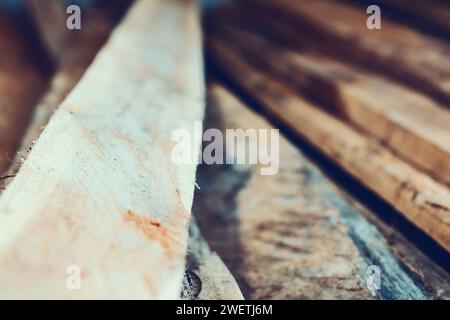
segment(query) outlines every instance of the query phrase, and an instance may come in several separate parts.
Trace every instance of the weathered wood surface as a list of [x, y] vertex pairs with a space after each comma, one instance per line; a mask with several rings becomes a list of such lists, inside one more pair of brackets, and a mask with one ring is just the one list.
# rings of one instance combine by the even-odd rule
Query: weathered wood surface
[[[235, 276], [246, 297], [252, 299], [368, 299], [373, 298], [366, 286], [366, 269], [368, 265], [376, 264], [382, 269], [382, 288], [376, 297], [380, 299], [413, 299], [444, 298], [449, 296], [449, 276], [429, 262], [419, 265], [426, 266], [429, 277], [443, 281], [428, 287], [408, 267], [418, 268], [418, 264], [412, 263], [406, 267], [398, 257], [414, 255], [413, 251], [398, 247], [399, 255], [390, 252], [390, 245], [379, 231], [360, 214], [360, 210], [348, 201], [298, 149], [281, 136], [280, 141], [280, 171], [274, 176], [261, 176], [259, 165], [226, 165], [200, 166], [197, 178], [201, 189], [197, 191], [193, 211], [210, 246], [219, 253]], [[223, 87], [214, 83], [210, 89], [210, 99], [205, 126], [222, 129], [273, 129], [271, 125], [252, 112]]]
[[[10, 298], [178, 298], [182, 283], [187, 242], [187, 230], [192, 202], [196, 165], [176, 166], [171, 160], [171, 132], [177, 127], [193, 131], [192, 122], [203, 119], [204, 93], [201, 44], [197, 1], [139, 0], [133, 7], [97, 57], [80, 82], [54, 114], [17, 176], [0, 198], [0, 296]], [[73, 264], [81, 268], [81, 290], [68, 290], [66, 269]]]
[[383, 8], [394, 9], [396, 13], [400, 13], [414, 22], [423, 26], [432, 27], [433, 31], [445, 34], [446, 36], [450, 35], [450, 8], [446, 2], [447, 1], [435, 0], [429, 0], [425, 1], [419, 0], [381, 0], [376, 2]]
[[[189, 229], [188, 253], [185, 278], [184, 279], [181, 298], [189, 300], [242, 300], [243, 296], [235, 279], [220, 257], [216, 253], [212, 251], [202, 235], [196, 221], [193, 217]], [[198, 199], [199, 203], [204, 199]]]
[[[13, 15], [5, 11], [0, 11], [0, 129], [0, 176], [2, 176], [14, 157], [15, 151], [29, 119], [33, 107], [39, 98], [45, 88], [46, 81], [44, 71], [40, 66], [39, 53], [33, 48], [31, 39], [27, 35], [28, 30], [21, 24], [21, 18]], [[2, 185], [3, 179], [0, 183]]]
[[[81, 31], [74, 32], [64, 29], [65, 19], [61, 21], [61, 11], [63, 7], [60, 2], [56, 1], [47, 1], [44, 6], [40, 6], [37, 1], [31, 1], [31, 7], [49, 51], [58, 64], [56, 74], [52, 81], [52, 86], [40, 104], [36, 108], [33, 120], [28, 128], [27, 133], [18, 152], [18, 157], [7, 176], [13, 177], [19, 169], [21, 164], [26, 158], [34, 141], [36, 141], [56, 108], [79, 80], [92, 59], [109, 34], [113, 26], [111, 17], [117, 16], [109, 11], [114, 11], [109, 6], [101, 11], [101, 8], [89, 7], [83, 10], [89, 14], [83, 16], [83, 27]], [[194, 219], [190, 224], [189, 232], [187, 272], [183, 284], [181, 298], [190, 300], [201, 299], [199, 300], [218, 299], [225, 300], [242, 299], [242, 294], [233, 277], [218, 255], [210, 250], [208, 245], [202, 237]], [[191, 277], [198, 277], [199, 284], [194, 281]], [[73, 35], [80, 33], [75, 39]], [[54, 34], [57, 29], [60, 33]], [[71, 59], [66, 58], [68, 53]], [[53, 5], [53, 9], [47, 7]]]
[[[446, 266], [445, 261], [449, 262], [449, 257], [439, 256], [442, 258], [440, 266], [435, 264], [423, 251], [416, 247], [416, 243], [411, 242], [413, 236], [404, 232], [399, 232], [399, 219], [395, 215], [387, 219], [383, 220], [379, 217], [381, 212], [374, 212], [368, 209], [356, 201], [349, 195], [344, 192], [344, 196], [354, 209], [379, 231], [384, 238], [389, 247], [389, 249], [392, 253], [400, 262], [403, 268], [409, 272], [411, 277], [428, 293], [430, 299], [450, 300], [450, 277], [448, 273], [448, 266], [445, 271], [441, 266]], [[369, 252], [376, 252], [378, 246], [369, 245]], [[379, 234], [373, 238], [366, 240], [373, 243], [373, 239], [379, 239]], [[425, 244], [422, 248], [426, 248], [429, 252], [430, 248]], [[386, 215], [383, 208], [381, 214]], [[339, 192], [343, 192], [341, 187]], [[380, 258], [380, 255], [374, 255]], [[422, 239], [416, 240], [421, 241]]]
[[[367, 15], [364, 8], [350, 5], [340, 1], [323, 0], [319, 1], [300, 1], [282, 0], [276, 1], [254, 0], [244, 1], [251, 5], [252, 10], [265, 12], [266, 16], [278, 17], [279, 24], [289, 24], [296, 33], [301, 35], [292, 37], [292, 33], [285, 34], [285, 39], [293, 44], [297, 41], [302, 42], [301, 38], [306, 36], [310, 38], [319, 39], [317, 45], [326, 46], [327, 50], [334, 53], [340, 57], [353, 62], [357, 62], [400, 80], [412, 86], [417, 90], [430, 94], [448, 104], [450, 103], [450, 59], [448, 59], [450, 47], [446, 42], [429, 37], [407, 26], [389, 20], [383, 17], [381, 30], [369, 30], [366, 25]], [[277, 35], [284, 37], [282, 33]]]
[[[111, 12], [94, 7], [84, 8], [83, 27], [80, 31], [71, 31], [65, 28], [65, 8], [59, 0], [52, 1], [30, 1], [32, 11], [36, 20], [36, 24], [44, 42], [45, 46], [56, 64], [54, 74], [50, 82], [50, 87], [35, 108], [29, 124], [18, 149], [6, 175], [11, 178], [5, 180], [5, 187], [17, 173], [21, 165], [31, 150], [33, 144], [37, 139], [55, 110], [78, 82], [95, 56], [98, 51], [107, 39], [114, 26]], [[64, 17], [62, 25], [61, 16]]]
[[308, 95], [352, 122], [362, 130], [372, 135], [391, 148], [407, 161], [417, 166], [439, 180], [450, 185], [450, 112], [440, 104], [429, 98], [408, 88], [351, 65], [339, 62], [307, 49], [300, 51], [291, 51], [268, 41], [260, 36], [236, 27], [232, 27], [226, 20], [218, 24], [216, 19], [216, 35], [243, 52], [249, 60], [255, 61], [269, 72], [278, 76], [293, 89]]
[[447, 250], [450, 251], [450, 192], [448, 188], [434, 181], [430, 177], [415, 169], [397, 157], [377, 142], [369, 138], [348, 126], [343, 122], [323, 111], [315, 105], [300, 97], [279, 82], [272, 79], [251, 66], [236, 52], [218, 39], [210, 37], [207, 42], [210, 49], [209, 56], [217, 67], [264, 107], [270, 113], [326, 155], [390, 204]]

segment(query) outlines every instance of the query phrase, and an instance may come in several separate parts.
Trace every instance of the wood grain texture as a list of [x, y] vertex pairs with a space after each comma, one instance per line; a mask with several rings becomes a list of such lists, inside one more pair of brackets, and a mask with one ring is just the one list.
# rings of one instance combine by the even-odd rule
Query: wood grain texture
[[[437, 183], [425, 174], [418, 171], [394, 155], [378, 143], [348, 126], [343, 122], [323, 111], [315, 105], [303, 99], [280, 83], [272, 79], [251, 66], [241, 57], [223, 42], [210, 37], [207, 42], [210, 49], [210, 56], [219, 69], [262, 105], [266, 110], [326, 155], [390, 204], [417, 226], [434, 239], [443, 247], [450, 251], [450, 192], [448, 188]], [[241, 76], [246, 73], [246, 77]]]
[[[36, 108], [34, 116], [29, 126], [16, 160], [8, 173], [9, 177], [15, 175], [31, 150], [32, 144], [36, 141], [55, 110], [66, 96], [73, 88], [84, 73], [90, 62], [111, 31], [113, 25], [111, 17], [117, 16], [110, 11], [118, 11], [110, 6], [104, 8], [90, 7], [84, 9], [83, 24], [81, 31], [75, 33], [65, 29], [61, 16], [62, 7], [59, 1], [49, 1], [42, 7], [36, 2], [31, 0], [30, 6], [49, 52], [53, 52], [53, 58], [58, 64], [56, 73], [53, 78], [51, 88]], [[242, 294], [233, 277], [218, 255], [210, 250], [208, 245], [200, 233], [195, 221], [191, 221], [189, 229], [188, 256], [187, 272], [183, 284], [181, 298], [191, 300], [200, 299], [198, 300], [220, 299], [225, 300], [242, 299]], [[198, 289], [196, 283], [188, 277], [192, 274], [199, 277], [200, 284]], [[53, 10], [49, 10], [49, 5], [53, 6]], [[54, 30], [61, 30], [57, 35]], [[69, 59], [65, 55], [70, 55]]]
[[42, 68], [39, 67], [38, 50], [33, 48], [31, 39], [27, 35], [27, 30], [22, 23], [22, 19], [5, 11], [0, 11], [0, 123], [0, 176], [2, 176], [14, 157], [15, 151], [29, 119], [33, 107], [39, 98], [45, 88], [46, 79]]
[[[425, 299], [449, 295], [446, 273], [425, 263], [433, 278], [437, 272], [445, 282], [427, 289], [391, 250], [391, 245], [372, 223], [365, 219], [357, 208], [306, 158], [304, 154], [284, 137], [280, 135], [280, 171], [274, 176], [261, 176], [259, 165], [226, 165], [200, 166], [197, 178], [201, 189], [197, 191], [193, 212], [210, 246], [219, 253], [235, 276], [247, 299]], [[274, 129], [270, 125], [220, 85], [213, 83], [210, 88], [206, 122], [206, 128], [233, 129]], [[365, 284], [365, 274], [367, 265], [377, 264], [382, 270], [382, 289], [375, 298], [371, 296]], [[404, 255], [412, 251], [399, 250]]]
[[[343, 192], [343, 198], [347, 200], [350, 205], [375, 228], [378, 230], [388, 245], [389, 249], [399, 262], [404, 270], [407, 270], [410, 275], [423, 290], [428, 293], [428, 299], [446, 300], [450, 300], [450, 275], [440, 266], [434, 263], [427, 255], [429, 253], [422, 251], [416, 247], [417, 242], [412, 244], [410, 234], [399, 232], [399, 224], [397, 216], [390, 219], [384, 219], [380, 218], [379, 212], [374, 212], [363, 205], [344, 192], [339, 188], [340, 192]], [[367, 243], [381, 238], [378, 236], [367, 238]], [[373, 248], [372, 252], [376, 251], [379, 246], [370, 244], [367, 248]], [[379, 254], [375, 256], [381, 257]]]
[[223, 29], [215, 34], [243, 52], [249, 60], [256, 62], [270, 73], [275, 74], [293, 89], [308, 95], [348, 120], [389, 147], [407, 161], [425, 171], [438, 180], [450, 185], [450, 112], [438, 103], [424, 95], [374, 74], [329, 58], [319, 53], [310, 51], [306, 48], [301, 51], [292, 51], [270, 42], [260, 36], [233, 26], [225, 20], [217, 28]]
[[427, 26], [432, 27], [433, 31], [440, 32], [447, 35], [450, 35], [450, 9], [447, 3], [443, 3], [446, 1], [434, 0], [423, 1], [419, 0], [396, 0], [392, 1], [386, 0], [381, 0], [376, 2], [381, 4], [383, 8], [395, 9], [395, 13], [402, 13], [406, 17], [417, 23]]
[[[192, 122], [203, 119], [204, 97], [201, 44], [197, 1], [140, 0], [136, 2], [124, 20], [114, 32], [80, 82], [54, 114], [17, 176], [0, 198], [0, 296], [28, 298], [178, 298], [184, 272], [184, 262], [187, 246], [187, 228], [192, 202], [196, 165], [176, 166], [171, 160], [171, 133], [176, 128], [192, 129]], [[81, 267], [81, 290], [68, 290], [66, 269], [70, 264]]]
[[295, 37], [290, 33], [285, 35], [285, 40], [294, 44], [306, 35], [310, 38], [319, 39], [316, 43], [341, 58], [364, 65], [403, 82], [422, 92], [429, 94], [441, 100], [448, 105], [450, 101], [450, 62], [448, 58], [450, 47], [447, 43], [427, 36], [404, 25], [389, 20], [383, 17], [381, 30], [369, 30], [366, 26], [367, 15], [364, 8], [350, 5], [340, 1], [323, 0], [319, 1], [300, 1], [282, 0], [276, 1], [254, 0], [248, 0], [244, 2], [252, 5], [253, 10], [259, 10], [278, 18], [279, 24], [290, 24], [291, 30], [301, 30], [302, 36]]
[[[85, 8], [83, 18], [83, 28], [79, 31], [70, 31], [60, 24], [60, 10], [64, 8], [59, 1], [47, 1], [42, 6], [31, 0], [31, 10], [36, 18], [36, 24], [43, 39], [45, 47], [52, 55], [55, 64], [55, 71], [50, 82], [50, 86], [35, 108], [28, 126], [6, 175], [10, 177], [14, 177], [37, 139], [56, 109], [79, 81], [101, 47], [106, 41], [114, 26], [110, 10], [104, 10], [94, 7]], [[12, 179], [5, 179], [5, 188]], [[55, 7], [52, 9], [47, 7], [51, 5]], [[56, 29], [60, 32], [55, 33]]]

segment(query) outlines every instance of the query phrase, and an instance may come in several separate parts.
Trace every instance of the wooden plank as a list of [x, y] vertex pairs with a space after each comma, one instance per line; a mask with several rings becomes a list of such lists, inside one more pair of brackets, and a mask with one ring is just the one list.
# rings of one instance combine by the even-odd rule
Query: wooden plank
[[442, 105], [427, 97], [408, 88], [353, 66], [333, 60], [319, 53], [305, 50], [299, 51], [291, 51], [270, 42], [262, 37], [231, 25], [225, 20], [215, 27], [223, 30], [216, 34], [246, 55], [248, 59], [257, 62], [270, 73], [277, 74], [293, 89], [307, 94], [317, 101], [321, 102], [355, 124], [362, 130], [372, 135], [390, 147], [404, 159], [430, 174], [444, 183], [450, 184], [450, 112], [444, 109]]
[[[259, 10], [269, 14], [273, 17], [277, 15], [279, 24], [290, 24], [291, 29], [297, 30], [313, 39], [320, 39], [319, 46], [325, 46], [329, 51], [346, 60], [359, 63], [403, 82], [422, 92], [429, 94], [448, 104], [450, 103], [450, 61], [448, 57], [450, 46], [445, 42], [432, 38], [412, 29], [383, 17], [381, 30], [369, 30], [366, 26], [367, 15], [364, 8], [352, 6], [343, 2], [326, 0], [316, 1], [300, 1], [282, 0], [278, 1], [246, 0], [245, 3], [251, 4], [254, 11]], [[292, 37], [292, 32], [284, 36], [285, 40], [291, 43], [301, 42], [301, 37]], [[283, 37], [283, 33], [277, 35]]]
[[[89, 7], [84, 9], [83, 22], [83, 28], [74, 40], [74, 33], [66, 30], [63, 34], [54, 35], [48, 30], [65, 30], [59, 18], [61, 8], [60, 1], [47, 1], [45, 5], [41, 6], [35, 1], [31, 1], [31, 8], [46, 42], [49, 52], [53, 52], [53, 57], [59, 64], [50, 89], [37, 107], [32, 121], [29, 126], [16, 160], [8, 173], [12, 177], [18, 172], [20, 165], [26, 158], [31, 149], [33, 142], [37, 140], [55, 110], [81, 77], [96, 53], [105, 40], [113, 26], [111, 18], [117, 15], [111, 13], [111, 7], [103, 8]], [[242, 299], [242, 294], [233, 277], [218, 255], [210, 250], [208, 245], [201, 235], [195, 221], [191, 221], [189, 232], [188, 272], [183, 283], [182, 298], [191, 300], [198, 299], [202, 300], [215, 299], [231, 300]], [[200, 280], [200, 288], [189, 278], [192, 273]], [[64, 57], [70, 53], [70, 60]], [[53, 6], [53, 10], [49, 10], [48, 6]]]
[[[23, 19], [13, 15], [5, 11], [0, 11], [0, 18], [0, 119], [0, 176], [2, 176], [14, 157], [15, 151], [29, 119], [32, 109], [45, 87], [45, 75], [43, 71], [39, 66], [40, 62], [38, 58], [37, 49], [33, 48], [32, 41], [27, 35], [29, 31], [22, 23]], [[2, 179], [1, 185], [5, 179]]]
[[[54, 114], [17, 176], [0, 198], [0, 296], [28, 298], [169, 298], [174, 299], [179, 297], [184, 270], [184, 261], [187, 244], [187, 229], [192, 201], [196, 164], [177, 166], [171, 160], [172, 130], [179, 127], [193, 132], [193, 122], [203, 118], [204, 96], [201, 44], [197, 1], [140, 0], [136, 2], [125, 19], [114, 32], [80, 82]], [[66, 269], [70, 266], [79, 266], [81, 273], [81, 289], [68, 290]]]
[[[360, 213], [360, 209], [349, 202], [302, 152], [281, 135], [279, 140], [280, 166], [278, 173], [273, 176], [260, 175], [260, 165], [224, 165], [200, 166], [197, 178], [201, 188], [196, 195], [193, 212], [211, 247], [218, 252], [236, 277], [246, 297], [250, 299], [359, 299], [372, 298], [366, 286], [366, 269], [368, 265], [378, 265], [382, 270], [382, 290], [378, 291], [377, 299], [419, 299], [449, 296], [448, 275], [428, 261], [420, 266], [431, 272], [426, 276], [441, 281], [437, 283], [427, 279], [432, 285], [426, 288], [408, 267], [419, 268], [417, 262], [404, 267], [401, 257], [405, 255], [412, 258], [417, 256], [414, 251], [397, 246], [398, 256], [391, 252], [391, 245], [372, 223], [367, 221]], [[205, 128], [230, 129], [264, 129], [269, 130], [274, 128], [220, 85], [215, 82], [210, 85], [209, 98]], [[391, 236], [396, 235], [391, 229]]]
[[34, 142], [36, 141], [55, 110], [81, 78], [98, 51], [107, 39], [114, 26], [111, 16], [107, 11], [94, 7], [84, 8], [83, 27], [80, 31], [73, 32], [65, 28], [65, 18], [62, 26], [60, 22], [60, 15], [65, 16], [64, 8], [59, 0], [46, 1], [42, 6], [42, 1], [30, 1], [32, 11], [37, 18], [36, 24], [43, 37], [46, 49], [51, 53], [56, 64], [56, 70], [50, 82], [50, 87], [35, 108], [29, 124], [6, 175], [11, 178], [5, 180], [5, 188], [17, 173], [21, 165], [31, 150]]
[[432, 28], [433, 31], [445, 34], [450, 36], [450, 9], [447, 3], [443, 3], [446, 1], [433, 0], [429, 0], [425, 2], [420, 0], [396, 0], [392, 1], [386, 0], [377, 1], [382, 7], [395, 10], [395, 13], [400, 13], [411, 20], [416, 24], [420, 24]]
[[229, 77], [254, 98], [269, 112], [275, 117], [284, 123], [297, 134], [309, 142], [390, 204], [447, 250], [450, 251], [450, 193], [448, 188], [439, 184], [426, 175], [418, 171], [400, 159], [376, 142], [348, 126], [343, 122], [321, 110], [315, 105], [301, 98], [292, 91], [287, 89], [283, 85], [258, 71], [247, 63], [235, 52], [224, 43], [209, 37], [210, 57], [223, 73]]
[[[416, 283], [427, 291], [429, 295], [428, 299], [446, 300], [450, 299], [450, 277], [448, 271], [448, 267], [445, 271], [441, 266], [447, 265], [445, 261], [449, 261], [449, 257], [445, 258], [445, 253], [439, 252], [439, 258], [444, 258], [439, 262], [440, 266], [437, 265], [422, 251], [415, 246], [424, 239], [414, 239], [415, 234], [410, 234], [410, 229], [400, 232], [398, 230], [400, 224], [396, 216], [385, 219], [380, 218], [380, 212], [373, 212], [359, 203], [349, 195], [344, 193], [345, 198], [352, 207], [371, 224], [378, 230], [388, 245], [390, 250], [405, 270], [408, 270], [411, 278], [415, 279]], [[372, 244], [376, 243], [371, 239], [378, 239], [378, 235], [373, 238], [369, 238], [367, 242]], [[429, 243], [423, 243], [422, 248], [430, 249]], [[377, 248], [377, 246], [368, 245], [367, 248]], [[382, 209], [382, 214], [386, 215], [386, 212]], [[417, 242], [411, 242], [412, 239]], [[369, 250], [373, 252], [378, 250]], [[339, 191], [342, 192], [342, 187]]]

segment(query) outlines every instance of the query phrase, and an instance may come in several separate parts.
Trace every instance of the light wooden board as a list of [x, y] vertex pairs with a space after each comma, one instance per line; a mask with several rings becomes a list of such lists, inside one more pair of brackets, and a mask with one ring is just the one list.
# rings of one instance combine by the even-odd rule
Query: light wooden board
[[[340, 57], [353, 62], [358, 62], [379, 72], [393, 77], [406, 83], [421, 91], [440, 99], [448, 105], [450, 101], [450, 60], [448, 56], [450, 46], [445, 42], [428, 36], [407, 26], [391, 21], [383, 15], [382, 22], [382, 30], [369, 30], [366, 25], [367, 16], [365, 8], [351, 5], [341, 1], [328, 0], [314, 1], [300, 1], [282, 0], [276, 1], [254, 0], [245, 0], [244, 2], [250, 4], [253, 11], [262, 11], [278, 20], [279, 24], [288, 25], [293, 32], [284, 35], [285, 40], [294, 44], [300, 42], [302, 37], [307, 37], [311, 39], [321, 39], [315, 43]], [[283, 37], [283, 33], [277, 35]]]
[[404, 159], [428, 173], [435, 178], [450, 185], [450, 112], [444, 106], [425, 96], [389, 80], [347, 64], [326, 57], [322, 54], [310, 51], [306, 48], [301, 51], [291, 51], [268, 41], [260, 36], [236, 27], [230, 27], [230, 23], [225, 20], [215, 27], [223, 30], [215, 35], [221, 37], [235, 48], [242, 51], [248, 58], [279, 77], [294, 90], [306, 94], [338, 114], [348, 119], [362, 130], [372, 135], [391, 148]]
[[348, 126], [343, 122], [332, 116], [288, 89], [280, 83], [263, 74], [243, 60], [239, 55], [224, 43], [215, 38], [209, 38], [210, 56], [221, 71], [228, 76], [257, 101], [269, 112], [275, 117], [283, 122], [297, 134], [309, 142], [390, 204], [450, 252], [450, 192], [448, 188], [437, 183], [425, 174], [418, 171], [394, 155], [378, 143]]
[[[197, 178], [201, 189], [196, 192], [193, 212], [211, 247], [218, 252], [232, 271], [247, 299], [407, 299], [444, 298], [449, 295], [448, 275], [425, 259], [405, 266], [401, 257], [405, 255], [412, 259], [418, 255], [414, 250], [401, 248], [397, 244], [406, 242], [387, 240], [374, 224], [361, 215], [361, 209], [347, 199], [300, 150], [281, 135], [280, 140], [280, 170], [275, 176], [264, 176], [260, 174], [260, 165], [226, 165], [200, 166]], [[272, 129], [275, 128], [249, 109], [249, 105], [245, 104], [216, 82], [210, 88], [205, 128], [232, 129]], [[366, 286], [366, 267], [373, 264], [382, 268], [382, 289], [375, 298], [371, 296]], [[416, 278], [415, 271], [425, 266], [426, 277]], [[392, 246], [399, 250], [398, 255], [391, 251]], [[398, 234], [391, 230], [391, 237]]]
[[[193, 121], [203, 119], [204, 95], [201, 43], [197, 2], [174, 0], [139, 0], [133, 7], [97, 57], [80, 82], [55, 113], [17, 176], [0, 198], [0, 296], [6, 298], [136, 298], [143, 299], [178, 298], [184, 272], [184, 262], [187, 246], [187, 230], [193, 195], [196, 165], [177, 166], [171, 160], [171, 134], [176, 127], [193, 131]], [[81, 290], [68, 290], [66, 269], [73, 264], [81, 269]]]

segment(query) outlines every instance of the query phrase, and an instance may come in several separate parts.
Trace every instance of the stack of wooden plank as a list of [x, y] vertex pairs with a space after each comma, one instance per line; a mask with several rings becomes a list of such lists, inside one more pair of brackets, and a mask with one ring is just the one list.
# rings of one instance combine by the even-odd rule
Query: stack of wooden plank
[[[245, 0], [206, 11], [202, 37], [200, 8], [197, 0], [124, 0], [109, 4], [100, 1], [83, 8], [82, 30], [70, 31], [65, 26], [66, 9], [59, 0], [27, 1], [28, 14], [18, 19], [10, 12], [0, 12], [0, 177], [0, 298], [133, 299], [450, 299], [450, 110], [448, 42], [383, 17], [383, 29], [371, 32], [365, 28], [366, 12], [355, 4], [333, 1]], [[279, 146], [280, 168], [275, 176], [261, 175], [261, 164], [212, 165], [176, 164], [172, 158], [172, 131], [182, 128], [196, 138], [194, 123], [203, 120], [205, 129], [282, 129]], [[374, 265], [381, 270], [381, 287], [375, 290], [367, 285], [367, 270]], [[423, 14], [416, 16], [442, 29], [445, 15]], [[206, 45], [207, 65], [204, 69], [203, 41]]]
[[[293, 140], [324, 155], [330, 163], [358, 181], [355, 184], [371, 190], [363, 196], [363, 203], [372, 202], [374, 194], [388, 204], [382, 208], [393, 215], [402, 215], [425, 235], [419, 242], [427, 243], [428, 236], [440, 246], [438, 258], [448, 268], [450, 245], [450, 195], [448, 170], [450, 162], [450, 124], [448, 74], [450, 45], [444, 40], [383, 17], [381, 30], [369, 30], [366, 25], [367, 16], [365, 8], [345, 1], [271, 1], [247, 0], [213, 10], [206, 18], [206, 38], [207, 56], [214, 74], [258, 110], [284, 129]], [[256, 218], [240, 218], [242, 245], [248, 265], [234, 267], [243, 273], [243, 282], [248, 285], [248, 293], [254, 297], [303, 297], [312, 298], [344, 295], [348, 286], [351, 298], [363, 297], [361, 293], [355, 290], [358, 286], [342, 285], [330, 267], [326, 269], [332, 278], [329, 285], [319, 271], [310, 275], [322, 279], [315, 292], [310, 289], [312, 281], [306, 281], [303, 286], [311, 291], [307, 294], [281, 287], [291, 285], [296, 274], [300, 276], [298, 287], [302, 288], [302, 283], [312, 265], [304, 266], [304, 259], [314, 256], [298, 250], [309, 251], [297, 233], [290, 242], [286, 234], [293, 229], [279, 229], [273, 220], [266, 219], [275, 225], [258, 224]], [[379, 263], [385, 251], [364, 253], [367, 248], [376, 251], [382, 247], [381, 243], [366, 243], [379, 237], [371, 237], [367, 227], [353, 226], [347, 221], [351, 240], [360, 249], [359, 256], [368, 261]], [[279, 260], [279, 253], [266, 244], [269, 238], [259, 239], [265, 230], [271, 231], [270, 243], [280, 250], [282, 240], [290, 254], [285, 263], [267, 263], [267, 270], [262, 270], [261, 260], [253, 260], [252, 255]], [[408, 293], [406, 284], [400, 292], [384, 291], [385, 297], [420, 297], [413, 289]], [[285, 276], [275, 280], [267, 274], [273, 268]], [[252, 211], [260, 217], [267, 209], [263, 203]], [[290, 226], [296, 222], [281, 216], [278, 218]], [[297, 260], [301, 263], [298, 270], [288, 263]], [[367, 232], [358, 239], [354, 238], [356, 230]], [[329, 249], [315, 249], [322, 254], [334, 252]], [[336, 208], [344, 220], [346, 209]], [[318, 230], [327, 234], [326, 228], [316, 223]], [[271, 285], [261, 285], [260, 278], [270, 281]], [[326, 239], [324, 234], [321, 240], [311, 241], [315, 246]], [[219, 245], [217, 251], [234, 252]], [[247, 232], [252, 225], [254, 229], [253, 239]], [[306, 196], [304, 191], [296, 194], [296, 199]], [[393, 271], [393, 267], [383, 266], [384, 272]], [[322, 290], [334, 285], [341, 290]], [[296, 219], [300, 220], [301, 209], [297, 209]], [[429, 245], [423, 245], [425, 251], [433, 251]], [[286, 243], [298, 243], [293, 248]], [[325, 262], [321, 260], [320, 267], [325, 268]]]

